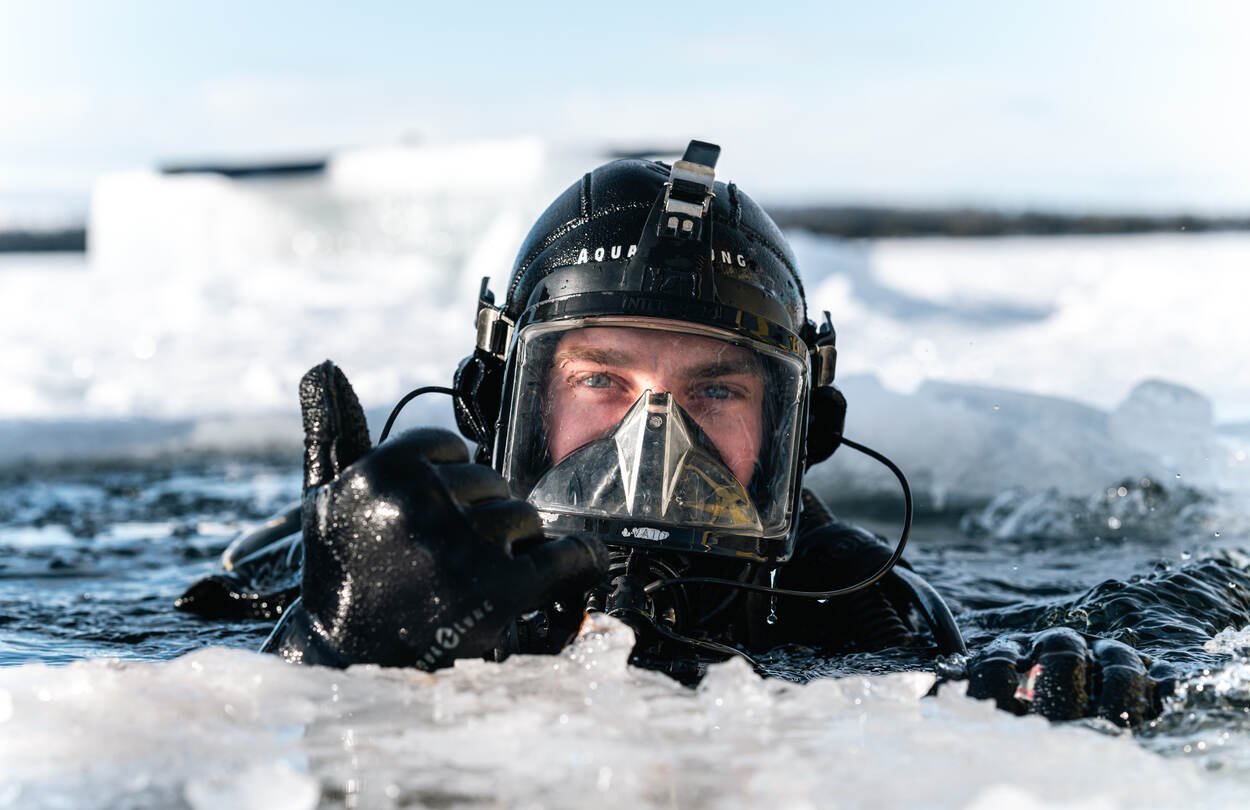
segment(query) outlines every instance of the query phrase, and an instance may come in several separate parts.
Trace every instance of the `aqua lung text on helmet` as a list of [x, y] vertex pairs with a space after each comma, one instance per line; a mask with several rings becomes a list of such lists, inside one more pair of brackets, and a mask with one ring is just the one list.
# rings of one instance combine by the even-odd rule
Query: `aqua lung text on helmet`
[[[626, 249], [624, 245], [603, 246], [597, 247], [592, 250], [588, 248], [581, 248], [575, 265], [585, 264], [593, 261], [598, 262], [633, 258], [637, 251], [637, 244], [631, 244]], [[709, 258], [714, 262], [729, 265], [735, 265], [745, 268], [749, 266], [748, 261], [744, 254], [721, 250], [711, 249]]]

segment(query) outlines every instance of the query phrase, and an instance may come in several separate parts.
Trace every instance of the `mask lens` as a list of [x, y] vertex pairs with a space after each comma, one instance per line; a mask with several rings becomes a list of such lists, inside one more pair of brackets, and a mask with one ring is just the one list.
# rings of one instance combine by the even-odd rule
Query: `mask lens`
[[513, 406], [505, 448], [504, 473], [518, 496], [526, 497], [545, 515], [583, 515], [766, 537], [786, 533], [790, 520], [791, 489], [797, 465], [798, 424], [806, 366], [797, 356], [731, 337], [719, 330], [663, 321], [599, 319], [590, 322], [531, 325], [519, 335]]

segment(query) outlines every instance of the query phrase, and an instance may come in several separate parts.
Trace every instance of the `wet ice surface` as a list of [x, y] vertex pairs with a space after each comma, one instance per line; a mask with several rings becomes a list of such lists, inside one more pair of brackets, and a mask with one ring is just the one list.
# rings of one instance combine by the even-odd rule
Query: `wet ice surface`
[[800, 807], [1001, 806], [1160, 807], [1225, 806], [1250, 796], [1245, 783], [1180, 757], [1162, 759], [1127, 739], [1078, 726], [1052, 726], [1037, 718], [1014, 718], [951, 689], [925, 700], [934, 676], [916, 672], [819, 680], [802, 686], [758, 677], [739, 661], [717, 665], [697, 691], [625, 664], [632, 636], [624, 626], [605, 624], [606, 633], [585, 639], [558, 657], [518, 657], [499, 665], [468, 661], [435, 675], [358, 666], [346, 672], [297, 667], [244, 651], [209, 649], [163, 663], [84, 662], [61, 668], [29, 667], [0, 671], [0, 716], [9, 730], [0, 740], [1, 800], [14, 806], [367, 807]]

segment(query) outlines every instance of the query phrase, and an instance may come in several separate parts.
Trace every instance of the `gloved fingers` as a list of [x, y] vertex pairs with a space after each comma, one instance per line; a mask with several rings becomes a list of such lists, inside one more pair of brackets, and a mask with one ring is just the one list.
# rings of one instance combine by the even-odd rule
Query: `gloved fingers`
[[467, 508], [487, 502], [510, 498], [510, 492], [507, 483], [500, 474], [486, 465], [470, 463], [450, 463], [439, 466], [439, 473], [455, 499], [462, 507]]
[[530, 609], [553, 599], [559, 592], [584, 592], [605, 579], [608, 571], [609, 555], [605, 546], [598, 539], [572, 536], [565, 536], [538, 545], [527, 552], [517, 555], [518, 567], [529, 578], [533, 597], [521, 609]]
[[512, 499], [506, 499], [486, 503], [467, 509], [465, 513], [470, 525], [476, 533], [486, 540], [497, 545], [506, 552], [511, 553], [514, 541], [519, 541], [534, 537], [541, 537], [542, 526], [536, 510], [529, 504], [523, 501]]
[[1090, 653], [1085, 640], [1077, 633], [1069, 628], [1054, 628], [1040, 634], [1036, 639], [1030, 658], [1033, 663], [1029, 670], [1021, 690], [1023, 699], [1031, 703], [1031, 711], [1041, 714], [1052, 720], [1070, 720], [1085, 716], [1091, 703], [1090, 688], [1091, 682]]
[[994, 698], [998, 708], [1020, 715], [1026, 714], [1027, 706], [1016, 697], [1019, 686], [1019, 663], [1022, 656], [1020, 645], [1012, 639], [999, 639], [973, 658], [968, 667], [969, 682], [967, 696], [978, 699]]
[[1093, 649], [1094, 658], [1099, 667], [1100, 679], [1097, 714], [1120, 726], [1135, 725], [1152, 715], [1151, 688], [1145, 667], [1139, 653], [1123, 643], [1109, 639], [1101, 639], [1095, 642]]
[[299, 394], [305, 438], [304, 471], [304, 488], [318, 486], [332, 480], [344, 469], [369, 452], [371, 444], [364, 412], [354, 391], [342, 371], [329, 359], [307, 371], [299, 383]]
[[448, 430], [436, 428], [418, 428], [405, 431], [388, 439], [379, 449], [402, 456], [413, 454], [421, 456], [436, 464], [463, 464], [469, 462], [469, 451], [463, 440], [456, 434]]

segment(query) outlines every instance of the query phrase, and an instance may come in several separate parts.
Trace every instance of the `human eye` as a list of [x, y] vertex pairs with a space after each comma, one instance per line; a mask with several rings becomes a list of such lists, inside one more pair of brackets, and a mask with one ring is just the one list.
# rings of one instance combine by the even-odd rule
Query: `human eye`
[[725, 400], [734, 397], [734, 392], [727, 386], [717, 384], [713, 384], [702, 387], [700, 394], [705, 398], [715, 400]]
[[606, 389], [612, 387], [612, 379], [609, 374], [601, 373], [584, 374], [576, 380], [576, 384], [584, 387], [596, 389]]
[[712, 403], [719, 403], [742, 399], [745, 395], [741, 387], [722, 381], [713, 381], [696, 385], [692, 391], [693, 398]]

